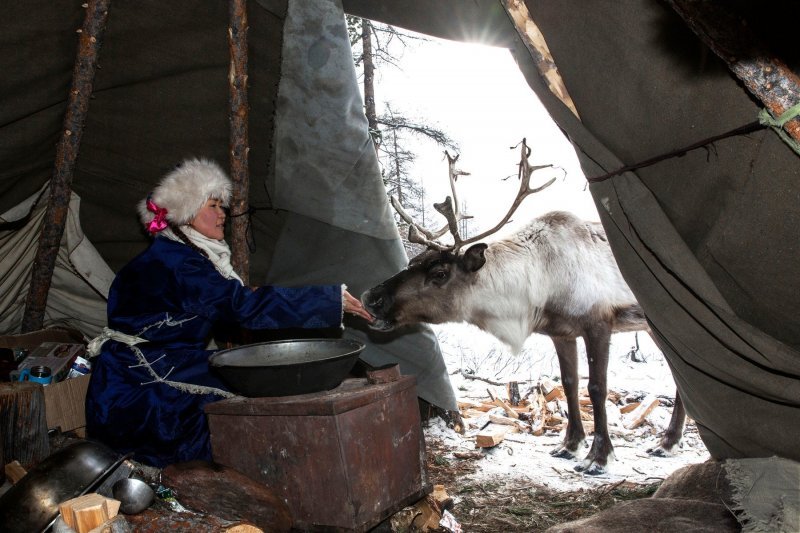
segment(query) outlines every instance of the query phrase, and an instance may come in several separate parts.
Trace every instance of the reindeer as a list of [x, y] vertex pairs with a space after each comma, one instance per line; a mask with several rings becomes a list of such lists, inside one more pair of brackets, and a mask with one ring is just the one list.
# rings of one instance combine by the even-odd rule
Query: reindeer
[[[579, 408], [578, 389], [577, 337], [583, 337], [589, 362], [589, 391], [594, 417], [594, 436], [589, 454], [574, 469], [594, 476], [605, 472], [609, 459], [613, 458], [613, 447], [609, 437], [605, 407], [610, 335], [615, 332], [649, 330], [645, 315], [619, 271], [601, 224], [582, 220], [567, 212], [555, 211], [540, 216], [510, 237], [490, 243], [476, 243], [459, 254], [461, 248], [486, 238], [505, 225], [524, 198], [551, 185], [555, 178], [535, 189], [530, 187], [531, 173], [551, 165], [531, 167], [528, 162], [530, 151], [523, 140], [519, 174], [520, 189], [508, 214], [492, 229], [467, 240], [458, 235], [458, 221], [464, 218], [450, 197], [434, 206], [447, 220], [447, 225], [438, 231], [432, 232], [416, 224], [392, 196], [391, 203], [409, 225], [409, 240], [426, 245], [427, 249], [410, 261], [407, 268], [362, 294], [362, 303], [375, 318], [370, 327], [384, 331], [415, 323], [468, 322], [491, 334], [508, 345], [515, 354], [519, 353], [527, 337], [534, 333], [548, 335], [555, 346], [568, 407], [568, 423], [564, 440], [550, 455], [574, 460], [585, 439]], [[665, 455], [681, 440], [685, 416], [682, 403], [677, 394], [671, 422], [658, 447], [647, 451], [654, 455]], [[455, 182], [460, 172], [455, 171], [455, 159], [446, 153], [449, 161], [451, 190], [455, 199]], [[436, 239], [450, 231], [454, 244], [446, 245]]]

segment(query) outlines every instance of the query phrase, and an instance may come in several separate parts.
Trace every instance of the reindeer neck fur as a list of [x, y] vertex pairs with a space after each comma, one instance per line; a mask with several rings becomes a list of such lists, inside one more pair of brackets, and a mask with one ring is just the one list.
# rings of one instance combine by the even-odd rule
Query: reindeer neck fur
[[470, 312], [463, 318], [507, 344], [515, 354], [521, 350], [525, 341], [532, 333], [571, 337], [581, 336], [581, 325], [597, 319], [613, 321], [612, 316], [618, 309], [636, 305], [636, 301], [618, 270], [601, 226], [583, 221], [568, 213], [552, 212], [535, 219], [531, 223], [508, 238], [491, 243], [485, 251], [486, 264], [478, 271], [462, 308]]

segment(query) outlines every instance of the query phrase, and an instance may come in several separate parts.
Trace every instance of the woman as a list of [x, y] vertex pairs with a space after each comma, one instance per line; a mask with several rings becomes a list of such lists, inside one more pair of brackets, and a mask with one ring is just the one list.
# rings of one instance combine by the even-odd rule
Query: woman
[[154, 239], [147, 249], [119, 271], [110, 289], [108, 301], [108, 326], [102, 335], [90, 343], [89, 352], [96, 354], [86, 402], [87, 436], [100, 440], [124, 455], [132, 451], [136, 460], [157, 467], [178, 462], [211, 458], [209, 434], [203, 406], [232, 395], [223, 383], [209, 371], [207, 345], [215, 323], [237, 323], [249, 329], [342, 327], [343, 311], [371, 319], [360, 303], [340, 285], [309, 286], [296, 288], [262, 287], [254, 290], [243, 285], [230, 263], [230, 251], [224, 239], [225, 211], [230, 199], [232, 184], [220, 167], [209, 160], [187, 160], [165, 176], [149, 197], [137, 205], [141, 220]]

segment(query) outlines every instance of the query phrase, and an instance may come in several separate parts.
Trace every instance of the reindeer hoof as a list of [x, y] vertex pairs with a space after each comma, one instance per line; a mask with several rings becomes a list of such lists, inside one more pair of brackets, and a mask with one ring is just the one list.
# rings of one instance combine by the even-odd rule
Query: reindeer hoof
[[646, 451], [650, 456], [655, 457], [659, 457], [664, 458], [669, 457], [673, 455], [672, 453], [661, 446], [657, 446], [652, 448], [647, 449]]
[[558, 458], [568, 459], [572, 460], [577, 459], [576, 454], [568, 449], [562, 446], [561, 446], [550, 452], [551, 456]]
[[594, 476], [601, 475], [606, 473], [606, 467], [602, 466], [595, 462], [591, 462], [588, 464], [585, 463], [577, 465], [574, 468], [575, 471], [581, 472], [587, 475]]

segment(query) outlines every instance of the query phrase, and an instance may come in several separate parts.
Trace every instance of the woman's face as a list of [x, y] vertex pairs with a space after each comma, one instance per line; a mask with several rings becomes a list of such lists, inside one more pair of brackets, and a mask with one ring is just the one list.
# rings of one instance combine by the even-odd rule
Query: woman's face
[[222, 202], [218, 199], [210, 198], [198, 212], [190, 224], [194, 229], [203, 235], [211, 239], [220, 240], [224, 239], [224, 225], [226, 217]]

